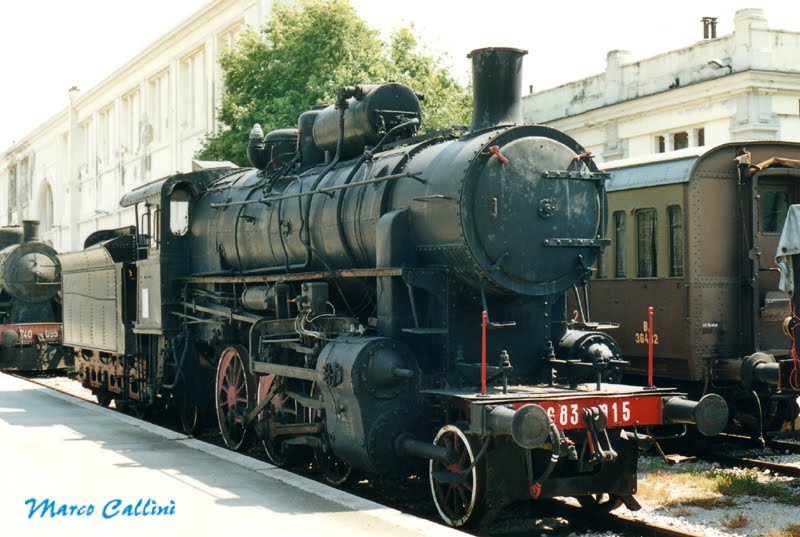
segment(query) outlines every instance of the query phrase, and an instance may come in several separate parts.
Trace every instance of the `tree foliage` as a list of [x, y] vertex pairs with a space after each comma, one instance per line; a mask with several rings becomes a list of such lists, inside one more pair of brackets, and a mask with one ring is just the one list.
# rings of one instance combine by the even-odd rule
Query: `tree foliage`
[[347, 0], [304, 0], [291, 4], [275, 3], [271, 18], [260, 31], [246, 30], [231, 48], [221, 54], [220, 63], [224, 78], [224, 88], [218, 114], [222, 128], [219, 133], [208, 135], [197, 157], [204, 160], [227, 160], [245, 165], [249, 131], [254, 123], [260, 123], [265, 131], [296, 126], [298, 115], [317, 103], [333, 103], [337, 88], [347, 85], [390, 82], [403, 83], [424, 94], [423, 107], [423, 124], [428, 131], [468, 123], [472, 100], [468, 92], [452, 75], [442, 55], [428, 50], [418, 42], [411, 27], [396, 29], [387, 43], [357, 14]]

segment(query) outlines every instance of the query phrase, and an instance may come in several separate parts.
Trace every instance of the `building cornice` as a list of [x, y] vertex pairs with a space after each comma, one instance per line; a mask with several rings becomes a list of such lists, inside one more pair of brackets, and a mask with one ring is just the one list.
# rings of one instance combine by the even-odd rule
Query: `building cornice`
[[[747, 70], [655, 93], [603, 106], [599, 106], [580, 113], [549, 119], [545, 123], [550, 124], [558, 122], [561, 129], [586, 128], [587, 115], [593, 117], [592, 124], [614, 121], [619, 121], [642, 115], [648, 115], [656, 108], [661, 112], [680, 110], [699, 103], [713, 101], [717, 102], [754, 91], [764, 93], [776, 93], [781, 90], [792, 91], [800, 91], [800, 73], [792, 73], [770, 70]], [[668, 94], [672, 103], [664, 105], [664, 98]], [[764, 75], [771, 77], [765, 84], [763, 79]]]
[[[255, 4], [255, 0], [248, 2], [246, 7], [241, 6], [243, 0], [211, 0], [198, 11], [173, 28], [123, 65], [97, 84], [78, 97], [75, 104], [78, 108], [83, 104], [91, 100], [93, 96], [104, 91], [129, 75], [142, 70], [154, 58], [160, 55], [164, 49], [168, 49], [184, 41], [199, 26], [214, 19], [221, 13], [232, 7], [236, 8], [236, 12], [243, 12], [251, 5]], [[146, 77], [152, 76], [163, 69], [163, 64], [158, 70], [142, 75]], [[198, 47], [202, 41], [198, 41]]]

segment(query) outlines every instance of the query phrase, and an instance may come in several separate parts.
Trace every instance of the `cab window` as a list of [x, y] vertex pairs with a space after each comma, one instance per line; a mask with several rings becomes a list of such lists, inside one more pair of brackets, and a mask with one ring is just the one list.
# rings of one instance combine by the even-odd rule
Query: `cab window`
[[176, 190], [171, 194], [170, 201], [170, 230], [173, 235], [178, 236], [184, 235], [188, 232], [189, 222], [189, 194], [183, 190]]

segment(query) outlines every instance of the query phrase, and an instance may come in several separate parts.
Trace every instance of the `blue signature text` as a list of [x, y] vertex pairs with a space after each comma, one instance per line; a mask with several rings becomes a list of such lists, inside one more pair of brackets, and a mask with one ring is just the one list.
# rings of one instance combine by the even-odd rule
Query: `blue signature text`
[[[151, 498], [140, 498], [135, 501], [125, 501], [118, 498], [107, 501], [98, 512], [105, 519], [111, 519], [117, 517], [131, 517], [174, 516], [176, 508], [175, 500], [171, 500], [167, 503], [161, 503]], [[29, 498], [24, 503], [29, 507], [27, 518], [31, 519], [37, 515], [41, 518], [72, 517], [92, 517], [96, 511], [95, 505], [90, 503], [82, 504], [61, 503], [47, 498], [40, 500], [36, 498]]]

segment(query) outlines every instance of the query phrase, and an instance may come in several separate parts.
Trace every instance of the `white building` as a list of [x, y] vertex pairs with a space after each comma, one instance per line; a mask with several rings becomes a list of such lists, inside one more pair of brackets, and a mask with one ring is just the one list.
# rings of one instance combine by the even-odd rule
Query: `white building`
[[39, 219], [43, 239], [50, 240], [58, 251], [79, 249], [88, 234], [100, 228], [112, 228], [133, 224], [133, 212], [118, 208], [121, 196], [134, 187], [171, 173], [191, 171], [193, 158], [207, 132], [217, 130], [216, 109], [222, 88], [218, 57], [221, 50], [231, 44], [245, 25], [260, 25], [270, 13], [273, 0], [213, 0], [96, 86], [83, 92], [73, 88], [65, 93], [65, 108], [9, 148], [0, 151], [0, 225], [17, 225], [24, 219]]
[[771, 29], [762, 9], [745, 9], [737, 12], [734, 19], [734, 33], [715, 37], [716, 19], [704, 21], [707, 38], [687, 47], [635, 62], [631, 61], [629, 52], [616, 50], [608, 53], [606, 72], [523, 97], [523, 115], [527, 121], [543, 123], [568, 133], [594, 154], [599, 162], [671, 152], [703, 145], [710, 146], [729, 141], [753, 139], [800, 140], [800, 32]]

